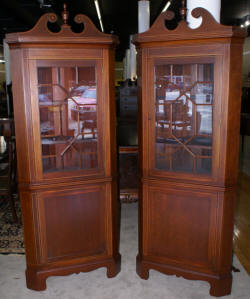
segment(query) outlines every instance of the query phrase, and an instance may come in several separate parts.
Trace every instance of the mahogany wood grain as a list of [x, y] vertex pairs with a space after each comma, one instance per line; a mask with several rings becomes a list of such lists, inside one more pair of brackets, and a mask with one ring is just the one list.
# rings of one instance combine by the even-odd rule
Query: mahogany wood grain
[[[57, 276], [89, 271], [102, 267], [107, 267], [107, 277], [114, 277], [120, 270], [121, 257], [119, 253], [117, 176], [116, 155], [116, 137], [114, 87], [114, 48], [118, 41], [117, 37], [99, 32], [85, 15], [76, 16], [75, 21], [84, 25], [84, 30], [80, 33], [74, 33], [67, 24], [62, 25], [61, 31], [57, 33], [50, 32], [46, 22], [56, 22], [57, 16], [53, 14], [44, 14], [33, 29], [27, 32], [8, 34], [6, 40], [10, 46], [12, 66], [15, 124], [18, 159], [19, 187], [21, 202], [27, 265], [26, 274], [27, 287], [37, 291], [46, 289], [46, 278], [53, 275]], [[85, 90], [96, 93], [88, 102], [85, 96]]]
[[[149, 269], [154, 269], [166, 274], [181, 276], [188, 279], [208, 281], [211, 285], [210, 294], [214, 296], [224, 296], [231, 293], [232, 277], [231, 273], [232, 251], [232, 243], [237, 180], [241, 87], [242, 43], [246, 34], [241, 28], [219, 25], [207, 11], [201, 8], [197, 8], [192, 12], [195, 17], [202, 16], [202, 25], [196, 29], [190, 29], [185, 21], [181, 21], [175, 30], [168, 30], [164, 22], [174, 17], [172, 12], [162, 13], [149, 30], [134, 37], [133, 41], [137, 48], [139, 60], [138, 65], [139, 73], [138, 84], [139, 94], [138, 98], [139, 118], [139, 175], [140, 179], [139, 198], [139, 252], [137, 258], [137, 274], [144, 279], [149, 279]], [[198, 156], [204, 159], [210, 158], [211, 163], [195, 162]], [[195, 91], [194, 87], [200, 84], [205, 86], [203, 91]], [[190, 143], [197, 137], [205, 142], [206, 146], [201, 143]], [[202, 106], [211, 106], [213, 110], [197, 110]], [[206, 115], [211, 118], [211, 125], [202, 118]], [[210, 156], [202, 152], [211, 148]], [[209, 81], [207, 73], [205, 69], [210, 70]], [[174, 71], [182, 68], [184, 72]], [[158, 148], [164, 149], [158, 154]], [[203, 129], [199, 128], [202, 120]], [[193, 165], [189, 163], [193, 158]], [[171, 157], [175, 154], [175, 160]]]

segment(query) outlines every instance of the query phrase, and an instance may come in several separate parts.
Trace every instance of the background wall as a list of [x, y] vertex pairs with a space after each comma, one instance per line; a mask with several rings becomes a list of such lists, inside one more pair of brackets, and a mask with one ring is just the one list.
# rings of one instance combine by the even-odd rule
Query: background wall
[[243, 57], [243, 86], [246, 87], [250, 87], [250, 37], [247, 37], [244, 44]]
[[[0, 62], [0, 90], [2, 90], [2, 84], [5, 80], [5, 64]], [[0, 46], [0, 60], [4, 60], [3, 55], [3, 48], [1, 44]]]

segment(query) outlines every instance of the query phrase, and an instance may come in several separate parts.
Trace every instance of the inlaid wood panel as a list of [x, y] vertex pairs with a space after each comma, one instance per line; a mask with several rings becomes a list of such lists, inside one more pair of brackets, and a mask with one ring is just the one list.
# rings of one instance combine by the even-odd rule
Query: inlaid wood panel
[[[208, 257], [210, 226], [210, 220], [211, 202], [216, 200], [216, 194], [212, 194], [170, 189], [151, 188], [149, 188], [148, 209], [148, 218], [147, 220], [150, 224], [148, 232], [147, 243], [146, 247], [148, 247], [147, 254], [153, 256], [160, 256], [170, 259], [177, 260], [181, 263], [191, 264], [194, 262], [200, 265], [208, 264]], [[160, 214], [165, 217], [159, 217]]]
[[91, 189], [74, 191], [70, 190], [67, 190], [63, 192], [55, 192], [45, 193], [40, 196], [44, 206], [44, 215], [46, 235], [47, 253], [48, 260], [52, 260], [67, 257], [69, 258], [73, 256], [81, 255], [82, 257], [91, 255], [91, 256], [100, 254], [106, 252], [106, 221], [105, 217], [106, 207], [105, 188], [96, 187]]

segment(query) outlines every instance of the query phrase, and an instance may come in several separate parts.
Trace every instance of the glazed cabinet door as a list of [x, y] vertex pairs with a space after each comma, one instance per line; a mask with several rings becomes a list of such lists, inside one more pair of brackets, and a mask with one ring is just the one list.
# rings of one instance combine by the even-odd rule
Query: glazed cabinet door
[[103, 143], [103, 110], [102, 77], [101, 79], [102, 67], [102, 60], [53, 60], [32, 60], [30, 64], [30, 73], [35, 75], [31, 77], [31, 83], [34, 88], [32, 91], [32, 100], [34, 111], [39, 116], [39, 123], [34, 127], [34, 131], [37, 130], [35, 136], [41, 136], [35, 140], [36, 152], [35, 166], [37, 179], [68, 177], [73, 175], [95, 176], [104, 174]]
[[219, 165], [218, 154], [218, 149], [220, 133], [220, 119], [219, 88], [221, 80], [219, 76], [218, 70], [221, 64], [220, 57], [212, 56], [206, 57], [154, 58], [150, 59], [149, 68], [148, 72], [150, 77], [149, 92], [151, 100], [148, 97], [148, 122], [149, 142], [148, 146], [149, 168], [149, 177], [174, 177], [178, 179], [197, 180], [199, 177], [201, 181], [214, 182], [220, 174], [218, 172]]

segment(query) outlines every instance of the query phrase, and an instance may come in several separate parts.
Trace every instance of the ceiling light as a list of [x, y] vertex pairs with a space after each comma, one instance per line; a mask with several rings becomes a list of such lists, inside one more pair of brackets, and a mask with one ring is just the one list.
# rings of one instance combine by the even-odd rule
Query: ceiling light
[[0, 63], [5, 63], [5, 60], [1, 59], [0, 58]]
[[40, 8], [48, 8], [52, 7], [52, 4], [50, 3], [46, 3], [51, 1], [43, 0], [38, 0], [38, 1], [40, 4]]
[[102, 32], [104, 32], [104, 28], [101, 15], [99, 4], [98, 0], [94, 0], [95, 5], [97, 13], [101, 28]]
[[242, 22], [241, 27], [248, 27], [250, 24], [250, 15], [246, 15], [246, 16], [242, 18]]
[[163, 12], [164, 12], [168, 9], [171, 4], [171, 1], [168, 1], [164, 7], [162, 11]]

